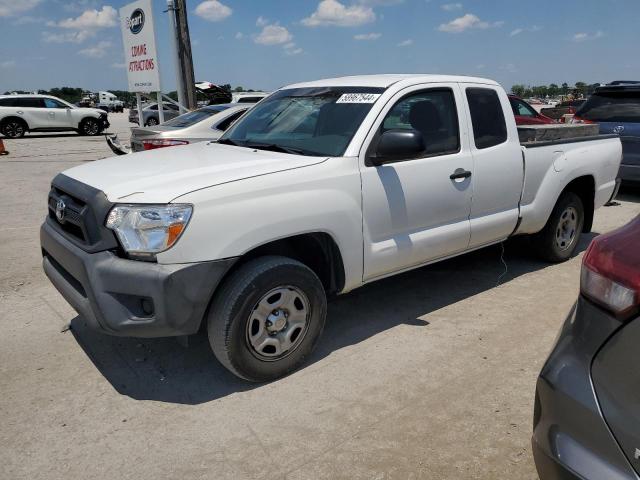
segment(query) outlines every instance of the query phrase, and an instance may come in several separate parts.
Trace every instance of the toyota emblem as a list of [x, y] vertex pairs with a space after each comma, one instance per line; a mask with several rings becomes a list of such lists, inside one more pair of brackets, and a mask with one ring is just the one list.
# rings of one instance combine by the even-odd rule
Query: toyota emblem
[[56, 203], [55, 214], [57, 219], [60, 223], [64, 222], [66, 206], [63, 200], [59, 199]]
[[613, 128], [613, 132], [619, 134], [623, 132], [624, 132], [625, 128], [623, 125], [619, 125]]

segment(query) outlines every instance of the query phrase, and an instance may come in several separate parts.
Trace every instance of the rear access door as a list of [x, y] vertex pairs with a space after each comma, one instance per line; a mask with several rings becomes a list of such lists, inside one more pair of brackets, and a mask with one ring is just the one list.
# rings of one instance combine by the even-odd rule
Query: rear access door
[[496, 85], [473, 84], [461, 84], [467, 107], [467, 116], [470, 133], [471, 152], [473, 159], [473, 187], [470, 219], [471, 235], [469, 248], [476, 248], [503, 240], [513, 232], [517, 225], [519, 213], [519, 204], [522, 192], [524, 177], [523, 157], [509, 99], [502, 89]]

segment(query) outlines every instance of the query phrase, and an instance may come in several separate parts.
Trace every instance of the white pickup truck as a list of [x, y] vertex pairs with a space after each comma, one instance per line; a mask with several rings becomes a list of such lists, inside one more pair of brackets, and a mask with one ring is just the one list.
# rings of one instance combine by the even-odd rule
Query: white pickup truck
[[213, 351], [220, 362], [238, 376], [253, 381], [268, 381], [293, 371], [310, 354], [324, 327], [327, 296], [344, 293], [379, 279], [490, 245], [516, 235], [530, 235], [537, 252], [551, 262], [570, 258], [582, 233], [590, 231], [594, 211], [613, 197], [622, 152], [620, 140], [614, 136], [589, 137], [521, 146], [509, 99], [498, 83], [480, 78], [434, 75], [377, 75], [330, 79], [288, 86], [268, 96], [217, 141], [116, 157], [73, 168], [54, 177], [48, 202], [49, 212], [40, 232], [45, 272], [64, 297], [96, 329], [114, 335], [149, 337], [190, 335], [206, 325]]

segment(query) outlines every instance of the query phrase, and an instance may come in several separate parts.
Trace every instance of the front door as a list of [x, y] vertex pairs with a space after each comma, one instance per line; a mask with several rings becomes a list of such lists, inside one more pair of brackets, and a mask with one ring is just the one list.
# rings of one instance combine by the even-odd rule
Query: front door
[[[460, 134], [465, 130], [461, 93], [457, 84], [430, 84], [411, 88], [398, 93], [383, 109], [365, 143], [369, 147], [361, 155], [364, 250], [364, 280], [370, 280], [464, 251], [468, 247], [470, 236], [469, 220], [473, 177], [473, 161], [468, 143], [468, 136]], [[424, 139], [425, 149], [421, 154], [374, 167], [367, 159], [375, 149], [381, 134], [393, 129], [418, 131]]]
[[44, 103], [47, 110], [47, 115], [49, 122], [49, 127], [54, 128], [72, 128], [71, 110], [64, 104], [54, 99], [48, 98], [44, 98]]

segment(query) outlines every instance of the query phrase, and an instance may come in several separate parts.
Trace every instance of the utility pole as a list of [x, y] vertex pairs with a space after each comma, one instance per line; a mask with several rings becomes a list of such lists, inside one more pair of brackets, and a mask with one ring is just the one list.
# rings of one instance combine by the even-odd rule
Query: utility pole
[[175, 22], [176, 28], [175, 33], [177, 41], [177, 58], [179, 70], [179, 74], [182, 80], [183, 94], [184, 105], [190, 109], [197, 108], [196, 99], [195, 80], [194, 73], [191, 46], [189, 32], [187, 15], [186, 0], [173, 0], [173, 13], [175, 16]]

